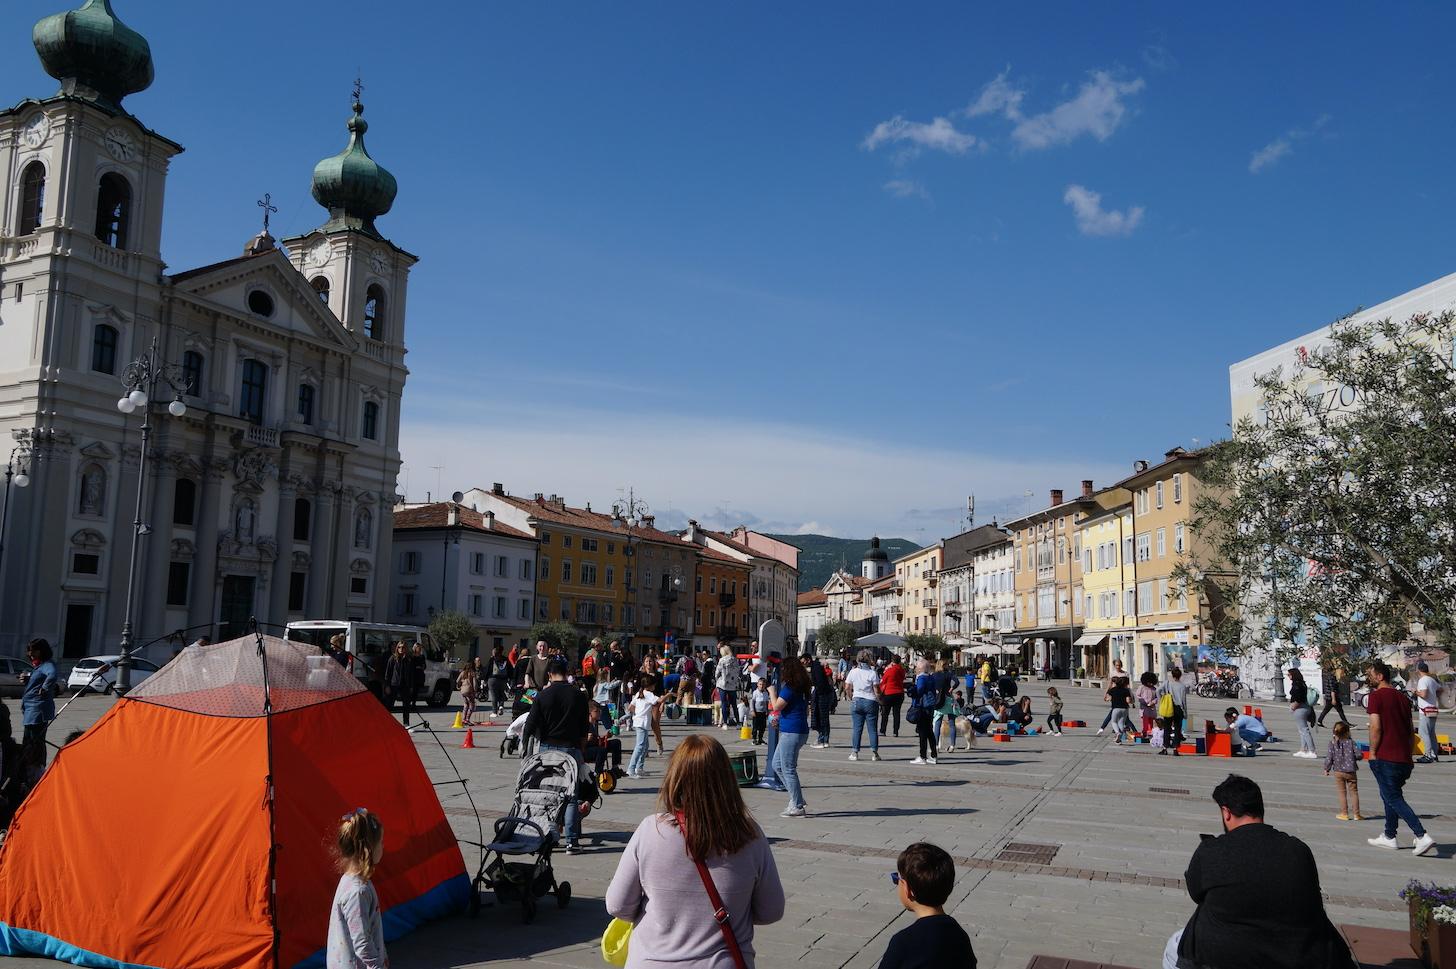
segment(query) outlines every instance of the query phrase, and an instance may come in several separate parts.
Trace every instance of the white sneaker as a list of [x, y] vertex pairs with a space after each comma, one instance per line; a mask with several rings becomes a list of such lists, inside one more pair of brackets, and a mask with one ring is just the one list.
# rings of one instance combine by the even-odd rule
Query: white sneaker
[[930, 765], [936, 765], [939, 761], [935, 758], [930, 758], [925, 762]]
[[851, 752], [848, 756], [848, 761], [858, 761], [858, 752]]
[[1413, 846], [1414, 855], [1423, 855], [1432, 849], [1436, 843], [1433, 837], [1428, 833], [1416, 839]]
[[1367, 839], [1367, 843], [1372, 846], [1390, 849], [1398, 849], [1398, 841], [1394, 838], [1389, 838], [1382, 836]]
[[880, 762], [881, 758], [877, 751], [871, 751], [871, 760], [875, 762]]
[[1105, 732], [1105, 728], [1100, 728], [1096, 731], [1096, 735], [1101, 735]]
[[911, 761], [912, 764], [917, 765], [922, 765], [927, 762], [921, 757], [917, 757]]

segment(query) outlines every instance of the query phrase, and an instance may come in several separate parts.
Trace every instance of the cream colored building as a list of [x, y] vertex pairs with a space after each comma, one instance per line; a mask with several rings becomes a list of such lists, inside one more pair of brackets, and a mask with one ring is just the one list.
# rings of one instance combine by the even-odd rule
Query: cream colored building
[[895, 575], [903, 589], [902, 598], [904, 606], [901, 635], [926, 634], [938, 634], [940, 605], [937, 590], [942, 553], [942, 542], [938, 542], [895, 560]]
[[1076, 523], [1082, 561], [1083, 631], [1077, 641], [1079, 652], [1078, 665], [1086, 669], [1088, 679], [1103, 679], [1110, 672], [1112, 659], [1122, 659], [1126, 670], [1133, 672], [1131, 657], [1136, 627], [1135, 609], [1134, 548], [1131, 498], [1124, 502], [1109, 501], [1112, 507], [1094, 510]]

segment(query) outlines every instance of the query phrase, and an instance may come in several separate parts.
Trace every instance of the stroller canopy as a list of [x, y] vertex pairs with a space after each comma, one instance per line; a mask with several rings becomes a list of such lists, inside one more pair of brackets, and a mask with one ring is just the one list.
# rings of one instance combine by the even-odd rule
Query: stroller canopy
[[362, 805], [380, 816], [385, 830], [385, 859], [374, 876], [388, 939], [403, 935], [424, 920], [462, 909], [470, 891], [462, 855], [409, 736], [357, 679], [332, 660], [301, 644], [265, 637], [248, 637], [210, 646], [190, 647], [114, 705], [85, 735], [63, 749], [16, 814], [0, 854], [0, 955], [38, 954], [92, 967], [186, 967], [190, 969], [323, 965], [329, 910], [338, 877], [330, 852], [341, 816]]

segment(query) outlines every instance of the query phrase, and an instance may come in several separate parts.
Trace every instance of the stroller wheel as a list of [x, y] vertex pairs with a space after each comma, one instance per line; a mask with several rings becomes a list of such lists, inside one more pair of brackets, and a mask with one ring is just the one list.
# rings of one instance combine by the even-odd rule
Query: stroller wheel
[[556, 897], [558, 908], [563, 909], [567, 907], [571, 900], [571, 886], [569, 882], [560, 882], [556, 889]]
[[523, 898], [522, 911], [522, 918], [523, 924], [529, 924], [533, 921], [536, 914], [537, 906], [535, 896], [528, 894]]

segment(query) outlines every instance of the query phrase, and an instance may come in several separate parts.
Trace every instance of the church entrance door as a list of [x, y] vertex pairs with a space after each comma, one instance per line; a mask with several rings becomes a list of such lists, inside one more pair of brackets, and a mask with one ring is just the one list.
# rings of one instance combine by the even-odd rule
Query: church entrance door
[[223, 580], [219, 618], [220, 626], [219, 633], [220, 641], [226, 641], [243, 636], [249, 631], [248, 621], [254, 614], [254, 593], [256, 578], [251, 576], [226, 575]]

